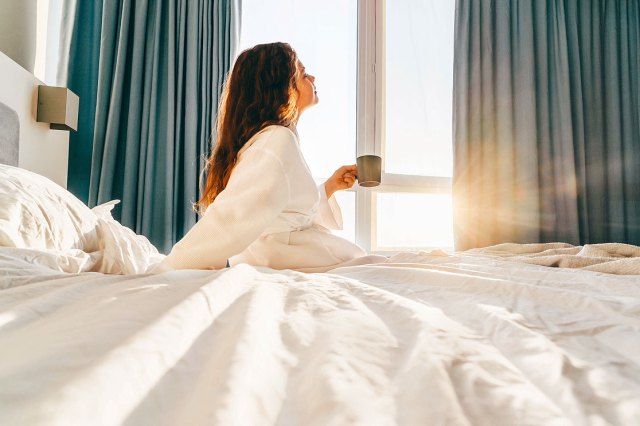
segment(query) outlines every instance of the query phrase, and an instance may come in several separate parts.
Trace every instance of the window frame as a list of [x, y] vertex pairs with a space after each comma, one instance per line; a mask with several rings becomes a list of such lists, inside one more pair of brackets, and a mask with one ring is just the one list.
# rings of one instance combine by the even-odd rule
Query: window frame
[[417, 247], [379, 247], [377, 241], [377, 192], [392, 192], [440, 194], [452, 194], [452, 177], [411, 175], [389, 173], [385, 172], [385, 84], [386, 80], [385, 65], [386, 18], [384, 12], [386, 8], [386, 0], [358, 0], [357, 9], [357, 50], [358, 54], [356, 100], [356, 155], [376, 154], [382, 157], [382, 182], [378, 187], [370, 188], [356, 187], [356, 204], [355, 233], [356, 243], [370, 253], [389, 255], [402, 251], [430, 250], [436, 248], [431, 246]]

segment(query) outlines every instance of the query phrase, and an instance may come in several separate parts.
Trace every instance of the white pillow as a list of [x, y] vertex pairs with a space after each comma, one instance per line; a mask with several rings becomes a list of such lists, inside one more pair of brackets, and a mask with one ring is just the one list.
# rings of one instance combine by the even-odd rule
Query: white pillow
[[21, 248], [63, 250], [70, 249], [78, 249], [88, 253], [98, 250], [98, 244], [96, 231], [97, 217], [87, 206], [68, 191], [45, 177], [20, 168], [0, 164], [0, 246]]
[[145, 236], [136, 234], [133, 230], [121, 224], [112, 217], [111, 210], [120, 200], [114, 200], [97, 206], [92, 209], [97, 218], [97, 230], [99, 243], [100, 259], [93, 271], [111, 274], [135, 274], [144, 273], [163, 260], [165, 256], [159, 253]]

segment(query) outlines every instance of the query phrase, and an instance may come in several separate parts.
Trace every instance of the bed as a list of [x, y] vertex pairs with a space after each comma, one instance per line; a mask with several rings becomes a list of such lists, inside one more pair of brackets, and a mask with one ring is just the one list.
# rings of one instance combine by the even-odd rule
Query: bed
[[[238, 265], [218, 271], [172, 271], [156, 275], [146, 272], [163, 258], [147, 240], [116, 222], [110, 215], [113, 202], [90, 209], [46, 177], [9, 165], [0, 165], [0, 425], [206, 425], [344, 425], [434, 425], [640, 425], [640, 280], [637, 247], [621, 245], [571, 246], [564, 244], [538, 245], [504, 245], [458, 253], [440, 251], [400, 253], [377, 263], [338, 268], [321, 274]], [[6, 136], [0, 150], [14, 149], [18, 139]], [[8, 107], [0, 120], [13, 115]]]

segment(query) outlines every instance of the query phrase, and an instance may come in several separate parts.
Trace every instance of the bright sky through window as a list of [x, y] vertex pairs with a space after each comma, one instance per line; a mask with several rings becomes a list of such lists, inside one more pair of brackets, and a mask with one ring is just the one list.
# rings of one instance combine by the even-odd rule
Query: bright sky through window
[[386, 124], [385, 164], [387, 172], [413, 175], [452, 176], [452, 117], [453, 56], [455, 0], [395, 0], [386, 2]]

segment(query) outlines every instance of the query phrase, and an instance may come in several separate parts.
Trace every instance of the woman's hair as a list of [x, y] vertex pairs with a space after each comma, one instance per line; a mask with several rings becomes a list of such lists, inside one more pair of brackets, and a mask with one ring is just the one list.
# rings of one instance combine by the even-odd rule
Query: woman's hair
[[296, 86], [297, 64], [297, 55], [288, 43], [259, 44], [244, 51], [239, 55], [225, 83], [221, 97], [216, 129], [217, 138], [212, 138], [212, 152], [205, 165], [206, 180], [201, 199], [193, 206], [201, 215], [225, 187], [236, 162], [238, 152], [250, 138], [263, 128], [274, 124], [288, 126], [297, 119], [298, 113], [296, 105], [298, 94]]

